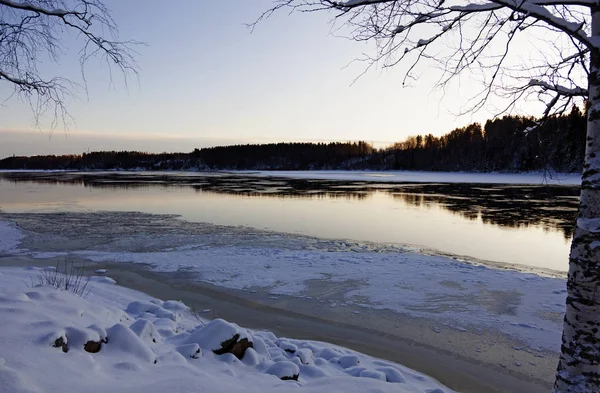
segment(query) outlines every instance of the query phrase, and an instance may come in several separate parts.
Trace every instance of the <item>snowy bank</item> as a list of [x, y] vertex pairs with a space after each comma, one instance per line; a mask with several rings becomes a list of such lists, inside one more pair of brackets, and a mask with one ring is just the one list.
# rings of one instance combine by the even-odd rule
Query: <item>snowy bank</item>
[[[227, 238], [217, 233], [193, 238], [182, 238], [177, 234], [118, 235], [111, 241], [106, 236], [99, 236], [97, 245], [79, 240], [72, 249], [61, 251], [29, 251], [21, 244], [16, 245], [12, 240], [4, 247], [17, 254], [42, 259], [57, 257], [89, 260], [101, 263], [133, 263], [147, 266], [154, 271], [167, 273], [185, 271], [190, 280], [199, 280], [219, 287], [242, 291], [249, 296], [257, 294], [275, 301], [280, 295], [301, 299], [330, 310], [341, 307], [357, 310], [385, 310], [435, 321], [436, 326], [463, 332], [479, 332], [483, 329], [491, 329], [505, 334], [534, 350], [559, 351], [566, 294], [565, 279], [491, 267], [448, 257], [419, 254], [399, 248], [374, 248], [335, 241], [322, 241], [318, 244], [295, 243], [298, 239], [273, 234], [274, 242], [262, 242], [257, 238], [244, 238], [240, 233]], [[14, 225], [4, 225], [6, 239], [19, 239], [22, 234]], [[30, 240], [33, 245], [56, 242], [56, 238], [37, 235]]]
[[328, 391], [332, 393], [395, 392], [447, 393], [452, 392], [430, 378], [399, 365], [377, 359], [346, 349], [325, 343], [277, 338], [272, 333], [251, 331], [223, 320], [205, 321], [179, 301], [164, 301], [106, 282], [90, 282], [91, 292], [84, 298], [47, 286], [25, 286], [40, 273], [37, 269], [0, 268], [0, 330], [3, 342], [0, 357], [0, 392], [22, 393], [87, 392], [91, 393], [112, 391], [138, 393], [198, 391], [221, 392], [280, 392], [299, 389], [308, 393]]

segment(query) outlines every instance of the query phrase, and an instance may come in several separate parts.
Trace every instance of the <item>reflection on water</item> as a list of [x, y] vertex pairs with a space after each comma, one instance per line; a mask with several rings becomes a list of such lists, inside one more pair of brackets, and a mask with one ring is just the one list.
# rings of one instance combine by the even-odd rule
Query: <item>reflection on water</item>
[[413, 244], [456, 254], [497, 261], [524, 264], [566, 271], [568, 248], [577, 211], [579, 188], [571, 186], [410, 183], [395, 184], [348, 181], [266, 178], [220, 173], [201, 174], [152, 172], [132, 173], [123, 172], [85, 173], [0, 173], [0, 208], [6, 211], [49, 210], [136, 210], [157, 213], [177, 213], [185, 219], [231, 225], [243, 225], [324, 237], [345, 238], [367, 241]]
[[400, 192], [393, 196], [417, 206], [426, 206], [437, 205], [464, 218], [475, 221], [480, 220], [484, 223], [513, 228], [518, 228], [530, 226], [539, 226], [550, 231], [560, 230], [564, 235], [564, 239], [570, 239], [573, 232], [579, 199], [579, 187], [549, 186], [534, 186], [496, 185], [483, 187], [467, 184], [437, 184], [417, 186], [412, 193]]

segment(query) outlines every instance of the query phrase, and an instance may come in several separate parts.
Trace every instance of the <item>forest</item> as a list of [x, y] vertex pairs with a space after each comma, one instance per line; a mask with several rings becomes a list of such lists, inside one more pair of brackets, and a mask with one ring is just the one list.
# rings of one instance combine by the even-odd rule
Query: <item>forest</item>
[[541, 121], [532, 117], [506, 116], [487, 121], [484, 125], [474, 123], [438, 137], [431, 134], [411, 136], [386, 148], [377, 149], [365, 142], [295, 143], [251, 144], [213, 147], [197, 149], [189, 153], [151, 153], [131, 151], [101, 151], [84, 153], [80, 155], [12, 156], [0, 160], [0, 169], [11, 170], [39, 169], [44, 170], [266, 170], [416, 170], [439, 171], [475, 171], [479, 172], [502, 171], [512, 172], [550, 170], [561, 172], [577, 172], [582, 170], [585, 147], [586, 127], [586, 115], [575, 105], [569, 113], [550, 117]]

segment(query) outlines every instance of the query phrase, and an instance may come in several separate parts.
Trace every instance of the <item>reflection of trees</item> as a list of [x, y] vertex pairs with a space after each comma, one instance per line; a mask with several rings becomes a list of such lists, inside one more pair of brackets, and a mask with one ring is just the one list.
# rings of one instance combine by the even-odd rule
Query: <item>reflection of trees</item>
[[0, 177], [15, 183], [36, 183], [52, 185], [68, 185], [110, 190], [111, 189], [142, 189], [176, 187], [181, 188], [192, 188], [197, 191], [252, 197], [335, 199], [363, 200], [370, 197], [370, 191], [362, 186], [349, 187], [345, 184], [337, 182], [306, 180], [287, 180], [252, 177], [245, 177], [241, 175], [213, 175], [204, 177], [199, 175], [170, 175], [162, 173], [151, 174], [145, 173], [75, 172], [65, 172], [43, 173], [38, 172], [22, 173], [0, 173]]
[[579, 191], [578, 187], [552, 186], [523, 186], [460, 184], [399, 184], [373, 183], [358, 181], [343, 181], [300, 179], [263, 178], [231, 174], [208, 174], [107, 172], [76, 172], [38, 173], [1, 173], [0, 178], [16, 183], [31, 182], [53, 185], [61, 184], [102, 189], [144, 189], [174, 187], [187, 189], [191, 188], [199, 192], [255, 197], [279, 198], [363, 200], [370, 197], [377, 191], [386, 192], [410, 205], [422, 208], [440, 208], [470, 220], [480, 220], [484, 223], [514, 228], [533, 226], [540, 226], [545, 229], [562, 231], [566, 239], [571, 237], [577, 210]]
[[571, 238], [577, 213], [579, 191], [578, 187], [552, 186], [520, 186], [488, 185], [484, 187], [468, 184], [426, 184], [419, 186], [412, 186], [404, 190], [401, 186], [394, 191], [393, 197], [400, 199], [409, 204], [420, 207], [434, 205], [470, 220], [480, 220], [484, 223], [513, 228], [532, 226], [540, 226], [547, 230], [558, 230], [562, 231], [566, 239]]

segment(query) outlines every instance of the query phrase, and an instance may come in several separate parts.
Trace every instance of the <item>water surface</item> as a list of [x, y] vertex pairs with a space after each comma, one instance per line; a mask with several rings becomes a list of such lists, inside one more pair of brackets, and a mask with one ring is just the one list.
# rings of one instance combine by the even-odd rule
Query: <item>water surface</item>
[[134, 211], [165, 214], [179, 214], [185, 220], [226, 225], [240, 225], [269, 230], [328, 238], [409, 245], [472, 258], [563, 271], [567, 269], [569, 248], [578, 201], [579, 189], [573, 186], [549, 185], [517, 185], [449, 183], [395, 183], [274, 178], [230, 173], [96, 172], [20, 173], [0, 173], [0, 212], [61, 212]]

